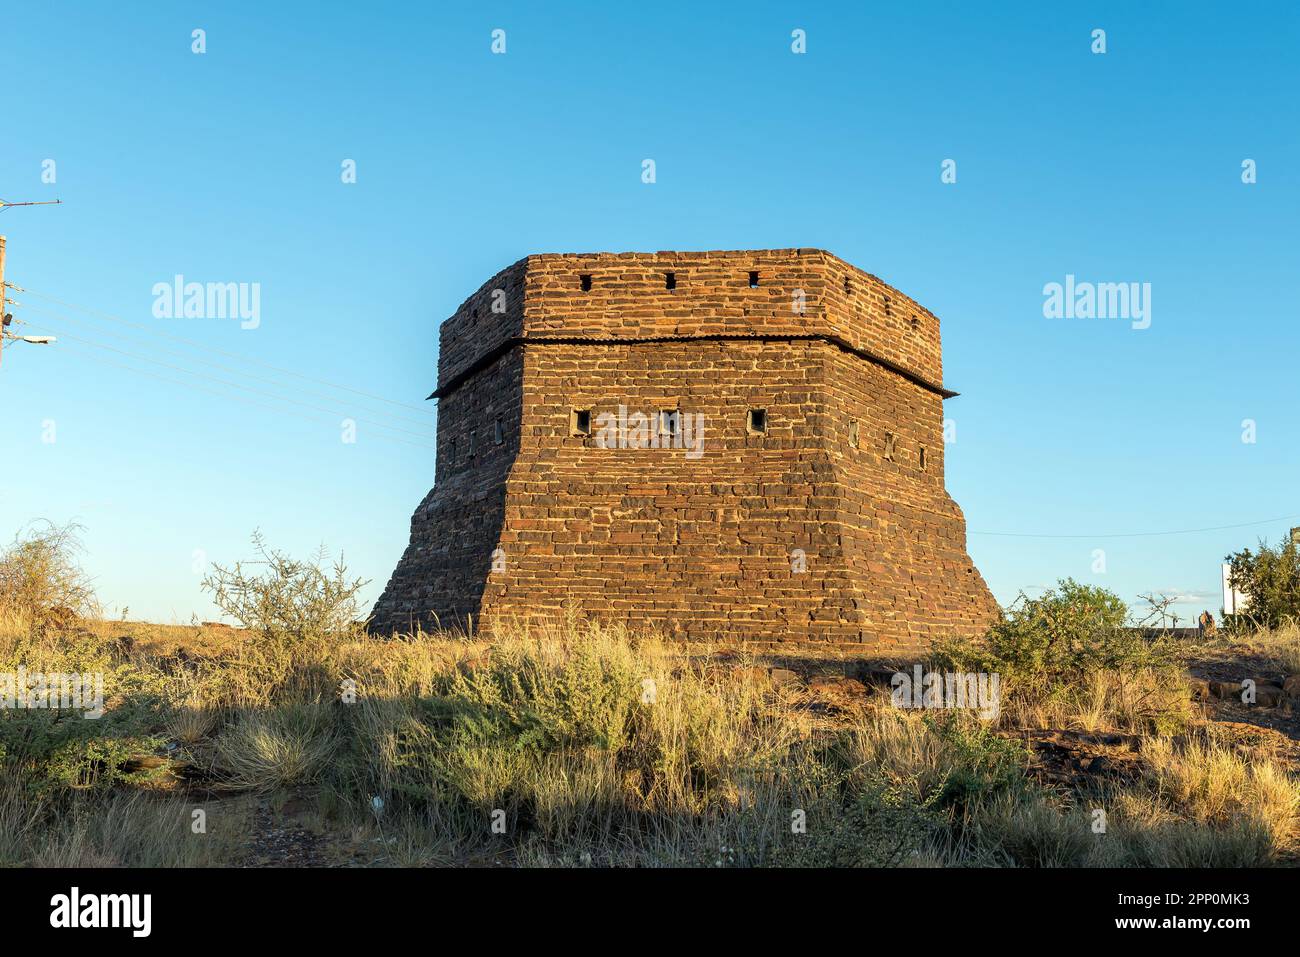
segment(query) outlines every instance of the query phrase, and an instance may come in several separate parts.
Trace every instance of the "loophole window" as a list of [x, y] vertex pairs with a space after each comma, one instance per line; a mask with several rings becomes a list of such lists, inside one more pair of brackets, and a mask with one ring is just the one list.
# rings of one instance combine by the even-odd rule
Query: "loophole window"
[[661, 409], [659, 412], [658, 423], [658, 434], [664, 436], [675, 436], [678, 434], [680, 418], [678, 409]]

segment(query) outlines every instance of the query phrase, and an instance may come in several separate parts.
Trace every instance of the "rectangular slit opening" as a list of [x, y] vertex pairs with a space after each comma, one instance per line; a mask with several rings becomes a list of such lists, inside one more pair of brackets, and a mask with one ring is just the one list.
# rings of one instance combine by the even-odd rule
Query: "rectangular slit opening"
[[750, 409], [747, 414], [746, 426], [748, 434], [765, 434], [767, 426], [767, 413], [765, 409]]
[[580, 283], [582, 291], [590, 291], [592, 287], [592, 278], [591, 274], [580, 274]]
[[576, 436], [586, 436], [590, 435], [591, 427], [591, 414], [590, 410], [580, 409], [574, 409], [571, 413], [571, 435]]
[[757, 288], [759, 285], [759, 271], [750, 271], [748, 275], [750, 288]]

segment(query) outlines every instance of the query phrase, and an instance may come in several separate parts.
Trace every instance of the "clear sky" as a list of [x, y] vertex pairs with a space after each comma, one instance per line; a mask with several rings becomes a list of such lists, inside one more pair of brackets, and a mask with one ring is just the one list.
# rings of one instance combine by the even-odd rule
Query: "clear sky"
[[[165, 622], [214, 617], [195, 566], [247, 557], [254, 527], [287, 551], [341, 550], [376, 598], [405, 545], [411, 512], [432, 484], [437, 325], [493, 272], [531, 252], [823, 247], [894, 284], [940, 316], [955, 442], [948, 446], [947, 485], [968, 516], [970, 553], [1002, 602], [1068, 575], [1133, 597], [1152, 588], [1186, 596], [1183, 615], [1219, 608], [1219, 562], [1227, 552], [1300, 526], [1297, 296], [1299, 6], [1292, 3], [931, 4], [364, 4], [360, 3], [6, 3], [1, 38], [0, 199], [62, 199], [65, 205], [0, 211], [23, 333], [60, 335], [57, 346], [7, 346], [0, 370], [0, 536], [39, 518], [82, 523], [89, 569], [109, 610]], [[1044, 285], [1076, 281], [1150, 283], [1150, 328], [1121, 319], [1045, 318]], [[259, 325], [218, 318], [155, 318], [154, 284], [186, 280], [260, 284]], [[1174, 535], [1109, 536], [1256, 523], [1248, 527]], [[356, 443], [342, 442], [342, 418], [357, 419]], [[806, 30], [807, 53], [791, 52], [794, 29]], [[642, 183], [642, 160], [655, 160], [657, 182]], [[1242, 183], [1243, 160], [1255, 160], [1258, 182]], [[1094, 28], [1106, 30], [1106, 53], [1092, 53]], [[941, 182], [943, 160], [956, 161], [957, 182]], [[491, 52], [493, 29], [505, 30], [506, 53]], [[206, 53], [192, 52], [194, 29], [206, 30]]]

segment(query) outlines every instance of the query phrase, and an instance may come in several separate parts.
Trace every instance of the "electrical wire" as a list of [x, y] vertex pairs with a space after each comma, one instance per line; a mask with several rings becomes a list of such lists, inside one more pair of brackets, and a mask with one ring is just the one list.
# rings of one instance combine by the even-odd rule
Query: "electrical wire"
[[[247, 356], [224, 350], [165, 332], [28, 288], [23, 293], [111, 322], [146, 332], [151, 337], [159, 336], [198, 349], [242, 362], [254, 364], [281, 374], [365, 397], [369, 399], [431, 415], [433, 410], [387, 398], [327, 380], [310, 376]], [[1256, 521], [1195, 528], [1140, 532], [1079, 533], [1006, 532], [970, 530], [967, 535], [990, 537], [1071, 540], [1162, 537], [1240, 529], [1300, 519], [1300, 515], [1287, 515]], [[188, 369], [159, 360], [56, 330], [62, 336], [98, 349], [106, 350], [267, 397], [333, 415], [340, 413]], [[296, 414], [286, 410], [182, 381], [170, 379], [128, 366], [79, 352], [82, 357], [163, 381], [288, 414]], [[275, 380], [245, 372], [224, 364], [163, 350], [167, 354], [222, 369], [236, 375], [280, 387]], [[434, 436], [370, 420], [351, 417], [359, 423], [432, 440]], [[376, 437], [434, 451], [435, 446], [397, 438], [380, 433], [373, 433]], [[53, 316], [58, 320], [85, 325], [83, 321], [29, 305], [24, 307]], [[364, 408], [367, 413], [386, 415], [398, 421], [415, 422], [411, 418]], [[332, 402], [342, 401], [316, 393], [308, 393]], [[317, 422], [321, 420], [299, 414], [299, 418]]]
[[1186, 529], [1146, 532], [1077, 534], [1032, 533], [968, 531], [968, 535], [978, 535], [994, 537], [1005, 537], [1047, 539], [1086, 539], [1159, 537], [1177, 535], [1192, 534], [1237, 529], [1300, 519], [1300, 515], [1288, 515], [1263, 520], [1233, 524]]
[[163, 337], [189, 346], [218, 354], [244, 362], [253, 363], [276, 372], [366, 397], [378, 401], [416, 411], [426, 415], [435, 414], [426, 406], [419, 406], [391, 399], [328, 380], [312, 377], [296, 371], [277, 366], [255, 358], [224, 350], [169, 333], [163, 332], [135, 322], [28, 288], [26, 293], [67, 308], [90, 315], [103, 320], [142, 330], [153, 336]]
[[[269, 398], [275, 401], [287, 403], [332, 415], [344, 415], [359, 423], [402, 433], [424, 439], [437, 441], [434, 436], [350, 415], [346, 410], [341, 412], [292, 399], [182, 367], [163, 361], [104, 344], [45, 326], [26, 322], [32, 328], [57, 333], [63, 338], [82, 343], [96, 349], [112, 352], [134, 359], [165, 367], [169, 369]], [[427, 448], [436, 448], [431, 445], [422, 445]], [[219, 393], [225, 397], [234, 397]]]
[[[230, 365], [172, 350], [159, 349], [160, 354], [169, 355], [190, 362], [196, 362], [281, 389], [289, 387], [277, 380], [243, 371]], [[99, 332], [99, 328], [82, 320], [77, 319], [36, 306], [26, 304], [21, 307], [24, 311], [29, 311], [49, 317], [58, 322], [69, 322], [81, 327], [87, 326]], [[358, 406], [360, 411], [394, 420], [427, 427], [434, 423], [392, 413]], [[306, 391], [296, 394], [313, 395], [328, 402], [350, 401], [318, 392]], [[135, 340], [145, 339], [144, 335], [136, 335]], [[432, 438], [428, 433], [416, 433]], [[73, 338], [70, 334], [62, 333], [69, 338]]]
[[[115, 367], [160, 381], [229, 399], [273, 411], [278, 414], [292, 416], [318, 424], [328, 421], [298, 412], [277, 407], [241, 396], [228, 394], [190, 382], [173, 379], [108, 359], [75, 348], [69, 351], [85, 360]], [[370, 437], [436, 452], [436, 447], [380, 433], [372, 433]], [[330, 424], [335, 424], [331, 419]]]

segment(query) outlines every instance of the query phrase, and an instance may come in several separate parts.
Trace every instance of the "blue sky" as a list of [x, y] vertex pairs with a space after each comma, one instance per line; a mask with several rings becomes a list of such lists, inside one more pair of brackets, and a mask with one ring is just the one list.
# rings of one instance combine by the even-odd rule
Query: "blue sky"
[[[1300, 15], [1293, 4], [999, 4], [995, 14], [972, 4], [503, 4], [10, 4], [3, 39], [6, 95], [0, 122], [0, 199], [62, 199], [65, 205], [0, 212], [23, 332], [61, 335], [56, 347], [8, 346], [0, 370], [0, 536], [40, 517], [83, 524], [87, 564], [109, 609], [163, 622], [213, 617], [195, 561], [247, 558], [254, 527], [288, 551], [341, 550], [376, 598], [406, 541], [410, 513], [432, 484], [437, 324], [496, 270], [530, 252], [823, 246], [910, 294], [940, 316], [956, 441], [948, 447], [947, 485], [968, 516], [970, 552], [1001, 601], [1069, 575], [1133, 597], [1151, 589], [1192, 596], [1181, 613], [1219, 608], [1218, 566], [1225, 553], [1300, 524], [1300, 425], [1297, 421], [1297, 82]], [[178, 274], [197, 281], [260, 283], [260, 325], [244, 330], [236, 319], [155, 319], [153, 286]], [[1081, 281], [1151, 283], [1151, 328], [1116, 319], [1045, 319], [1043, 287], [1072, 273]], [[194, 371], [304, 403], [297, 406], [195, 376]], [[1132, 536], [1280, 519], [1220, 532]], [[340, 441], [340, 420], [358, 419], [356, 444]], [[285, 374], [284, 370], [390, 400], [385, 402]], [[791, 53], [793, 29], [807, 31], [807, 53]], [[1242, 184], [1242, 160], [1256, 160], [1258, 182]], [[644, 158], [656, 160], [657, 183], [640, 182]], [[940, 182], [943, 160], [957, 161], [957, 183]], [[506, 54], [489, 49], [495, 28], [506, 30]], [[191, 52], [193, 29], [206, 30], [206, 53]], [[1106, 30], [1106, 53], [1090, 52], [1095, 28]], [[340, 181], [345, 159], [356, 160], [356, 184]], [[1242, 442], [1244, 419], [1255, 420], [1256, 442]], [[45, 160], [55, 160], [56, 183], [41, 181]]]

